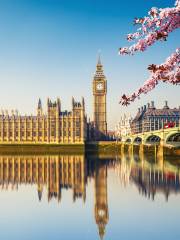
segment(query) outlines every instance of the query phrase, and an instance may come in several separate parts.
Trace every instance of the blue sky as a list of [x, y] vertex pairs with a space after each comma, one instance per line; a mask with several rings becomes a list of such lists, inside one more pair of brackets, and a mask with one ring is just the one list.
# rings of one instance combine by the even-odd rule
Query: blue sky
[[108, 122], [109, 128], [114, 128], [115, 124], [124, 112], [129, 112], [134, 115], [138, 107], [145, 104], [149, 101], [154, 100], [157, 106], [161, 107], [166, 99], [169, 101], [169, 105], [177, 108], [180, 104], [180, 87], [163, 84], [159, 85], [153, 92], [148, 95], [144, 96], [127, 108], [122, 107], [118, 104], [119, 98], [123, 93], [130, 93], [140, 86], [148, 76], [147, 65], [153, 63], [162, 63], [166, 57], [178, 47], [178, 42], [180, 35], [179, 31], [173, 32], [169, 37], [167, 42], [157, 43], [146, 51], [135, 56], [118, 57], [118, 48], [127, 44], [125, 37], [127, 33], [131, 32], [135, 29], [132, 23], [134, 17], [144, 17], [151, 6], [164, 7], [174, 5], [174, 0], [154, 0], [150, 1], [138, 0], [121, 1], [113, 0], [76, 0], [78, 1], [66, 0], [0, 0], [0, 84], [1, 88], [0, 103], [0, 108], [9, 109], [17, 109], [22, 113], [35, 113], [38, 98], [41, 97], [45, 106], [47, 97], [54, 99], [59, 96], [62, 102], [62, 109], [71, 109], [71, 97], [74, 96], [77, 100], [84, 96], [85, 98], [88, 116], [92, 116], [92, 80], [96, 65], [98, 50], [101, 49], [102, 61], [104, 65], [105, 74], [108, 81]]

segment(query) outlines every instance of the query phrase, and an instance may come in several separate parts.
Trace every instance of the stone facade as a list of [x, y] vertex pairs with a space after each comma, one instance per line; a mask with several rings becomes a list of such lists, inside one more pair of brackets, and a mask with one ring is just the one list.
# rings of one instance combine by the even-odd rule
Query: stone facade
[[161, 129], [163, 129], [165, 124], [168, 123], [173, 123], [176, 127], [180, 126], [180, 107], [178, 108], [170, 109], [166, 100], [163, 109], [157, 109], [155, 106], [153, 101], [152, 100], [151, 104], [152, 105], [148, 104], [143, 107], [139, 108], [137, 114], [133, 120], [131, 124], [132, 133], [135, 134], [145, 132], [153, 131]]
[[72, 111], [61, 111], [61, 103], [59, 98], [53, 103], [49, 98], [47, 101], [47, 110], [45, 114], [42, 108], [41, 100], [38, 101], [37, 114], [33, 116], [34, 115], [19, 115], [17, 111], [12, 111], [11, 115], [7, 111], [3, 111], [0, 115], [0, 144], [25, 144], [38, 143], [43, 144], [50, 143], [54, 144], [79, 143], [83, 143], [87, 140], [107, 140], [107, 114], [106, 105], [107, 85], [107, 81], [102, 66], [100, 56], [96, 66], [96, 71], [94, 75], [92, 91], [94, 100], [93, 105], [93, 121], [87, 122], [84, 99], [80, 102], [75, 102], [74, 97], [72, 100]]
[[47, 112], [43, 113], [42, 107], [41, 100], [39, 100], [37, 110], [37, 116], [20, 116], [16, 111], [16, 113], [12, 111], [12, 113], [10, 116], [7, 111], [0, 114], [0, 143], [10, 143], [14, 144], [25, 143], [52, 143], [56, 144], [65, 143], [83, 143], [86, 139], [87, 126], [87, 122], [85, 112], [85, 105], [83, 97], [81, 102], [76, 102], [72, 98], [72, 111], [61, 111], [61, 103], [59, 97], [56, 102], [52, 102], [49, 98], [47, 101]]
[[107, 111], [106, 104], [107, 86], [107, 82], [106, 78], [104, 74], [103, 67], [100, 57], [99, 56], [98, 62], [96, 66], [96, 71], [94, 75], [93, 82], [93, 96], [94, 100], [93, 107], [93, 123], [90, 124], [90, 129], [94, 128], [93, 129], [94, 132], [93, 135], [94, 140], [105, 140], [107, 137]]
[[125, 113], [124, 116], [123, 115], [120, 119], [120, 121], [115, 128], [115, 134], [116, 138], [118, 138], [119, 139], [131, 134], [131, 126], [132, 118], [131, 116], [127, 116]]

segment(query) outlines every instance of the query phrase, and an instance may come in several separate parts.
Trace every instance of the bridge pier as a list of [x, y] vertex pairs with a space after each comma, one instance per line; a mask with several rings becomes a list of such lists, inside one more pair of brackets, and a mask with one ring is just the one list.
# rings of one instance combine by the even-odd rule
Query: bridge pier
[[133, 154], [134, 147], [133, 149], [133, 144], [132, 144], [128, 146], [128, 150], [130, 156], [131, 155]]
[[144, 159], [144, 143], [145, 145], [144, 134], [142, 137], [141, 145], [140, 143], [139, 150], [139, 154], [141, 159]]
[[164, 147], [165, 143], [164, 137], [162, 135], [160, 142], [160, 146]]
[[159, 165], [161, 169], [163, 169], [164, 161], [164, 149], [163, 145], [159, 145], [157, 148], [157, 152], [156, 157], [157, 157], [156, 160], [158, 165]]
[[124, 154], [124, 151], [125, 145], [123, 141], [121, 144], [121, 154]]
[[144, 160], [144, 144], [140, 144], [139, 149], [139, 156], [142, 161]]

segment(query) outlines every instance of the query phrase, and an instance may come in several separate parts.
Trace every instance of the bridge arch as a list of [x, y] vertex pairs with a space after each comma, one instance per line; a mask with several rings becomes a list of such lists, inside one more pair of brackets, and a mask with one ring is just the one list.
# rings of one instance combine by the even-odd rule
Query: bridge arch
[[176, 131], [178, 132], [171, 133], [167, 135], [165, 141], [166, 143], [171, 142], [180, 142], [180, 132]]
[[145, 140], [145, 143], [160, 143], [161, 139], [160, 136], [153, 134], [152, 135], [148, 135]]
[[126, 138], [125, 141], [125, 143], [132, 143], [132, 139], [130, 138]]
[[142, 143], [142, 138], [138, 136], [134, 138], [133, 143], [140, 144]]

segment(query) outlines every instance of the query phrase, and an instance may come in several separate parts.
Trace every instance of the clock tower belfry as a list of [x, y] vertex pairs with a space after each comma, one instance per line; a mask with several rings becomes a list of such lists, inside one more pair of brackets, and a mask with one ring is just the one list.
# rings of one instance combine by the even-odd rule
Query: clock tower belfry
[[93, 110], [94, 112], [94, 116], [93, 120], [95, 129], [95, 136], [96, 140], [102, 140], [106, 138], [107, 134], [107, 116], [106, 105], [107, 85], [107, 81], [103, 71], [103, 66], [101, 62], [100, 55], [96, 66], [96, 71], [94, 75], [93, 84], [93, 88], [94, 106]]

